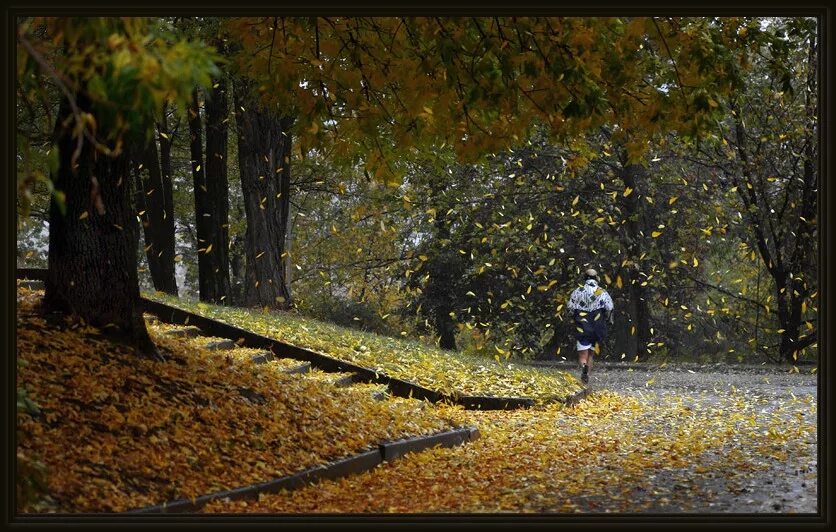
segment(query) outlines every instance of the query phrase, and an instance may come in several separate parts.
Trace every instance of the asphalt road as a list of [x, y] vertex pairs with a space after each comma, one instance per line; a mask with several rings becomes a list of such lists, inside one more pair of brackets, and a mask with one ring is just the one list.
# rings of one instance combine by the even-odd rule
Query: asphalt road
[[[782, 417], [817, 424], [818, 374], [812, 372], [813, 366], [799, 367], [798, 374], [785, 367], [765, 366], [696, 365], [670, 366], [631, 365], [598, 363], [591, 369], [589, 386], [592, 391], [609, 390], [622, 394], [640, 397], [651, 405], [670, 397], [687, 397], [696, 408], [717, 407], [731, 394], [742, 393], [754, 403], [760, 415], [776, 414]], [[700, 457], [688, 468], [661, 472], [652, 482], [663, 492], [673, 493], [689, 484], [697, 483], [705, 497], [692, 500], [688, 508], [666, 504], [667, 498], [636, 492], [637, 501], [651, 496], [649, 512], [742, 513], [816, 513], [818, 506], [817, 488], [818, 454], [817, 441], [805, 441], [783, 461], [765, 459], [768, 469], [740, 475], [729, 470], [728, 475], [705, 476], [694, 473], [696, 462], [724, 461], [724, 452], [731, 452], [731, 448]]]

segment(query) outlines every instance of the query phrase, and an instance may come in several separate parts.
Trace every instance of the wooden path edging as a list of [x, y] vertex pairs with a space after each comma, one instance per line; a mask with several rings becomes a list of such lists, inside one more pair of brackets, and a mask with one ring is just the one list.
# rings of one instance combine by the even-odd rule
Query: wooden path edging
[[457, 446], [479, 438], [479, 431], [474, 427], [466, 427], [424, 436], [420, 436], [378, 444], [375, 449], [361, 453], [323, 465], [314, 466], [298, 473], [248, 486], [213, 493], [190, 499], [181, 499], [147, 507], [127, 511], [122, 513], [135, 514], [184, 513], [197, 511], [210, 502], [221, 499], [238, 500], [252, 500], [265, 493], [277, 493], [283, 490], [294, 490], [320, 480], [331, 480], [371, 470], [382, 462], [395, 460], [411, 452], [418, 452], [429, 448], [438, 446], [447, 448]]
[[584, 387], [579, 391], [559, 401], [568, 406], [573, 406], [580, 402], [583, 399], [591, 395], [592, 391], [588, 387]]
[[17, 275], [17, 279], [35, 280], [40, 281], [45, 281], [47, 276], [47, 269], [35, 268], [16, 268]]

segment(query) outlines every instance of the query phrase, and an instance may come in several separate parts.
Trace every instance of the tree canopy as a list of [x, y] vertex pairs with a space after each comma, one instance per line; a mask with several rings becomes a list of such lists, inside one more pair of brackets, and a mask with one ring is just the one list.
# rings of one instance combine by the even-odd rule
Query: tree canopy
[[[227, 286], [212, 275], [231, 275], [229, 287], [207, 296], [211, 300], [307, 309], [394, 333], [436, 335], [445, 347], [484, 345], [486, 336], [495, 353], [553, 356], [566, 333], [562, 295], [586, 265], [596, 265], [615, 294], [623, 324], [614, 333], [617, 352], [631, 357], [674, 349], [686, 334], [715, 337], [713, 341], [746, 323], [739, 347], [771, 353], [763, 337], [779, 334], [779, 351], [786, 360], [815, 343], [816, 260], [809, 251], [816, 238], [817, 50], [815, 21], [802, 18], [766, 19], [757, 17], [235, 17], [235, 18], [132, 19], [27, 18], [18, 27], [19, 116], [43, 121], [38, 128], [18, 127], [23, 170], [19, 177], [23, 215], [34, 200], [33, 185], [52, 190], [55, 205], [66, 212], [64, 189], [53, 187], [60, 160], [72, 166], [87, 145], [103, 157], [119, 157], [124, 147], [139, 139], [160, 154], [134, 164], [138, 172], [163, 170], [138, 181], [137, 210], [145, 227], [145, 251], [165, 255], [168, 271], [198, 277], [200, 286]], [[64, 159], [44, 141], [59, 114], [74, 143]], [[155, 202], [139, 204], [159, 187], [173, 198], [172, 210], [154, 210]], [[84, 220], [107, 206], [93, 199], [79, 201], [74, 216]], [[226, 128], [236, 126], [235, 142], [226, 143]], [[70, 106], [64, 116], [56, 110], [62, 98]], [[230, 258], [212, 263], [221, 248]]]

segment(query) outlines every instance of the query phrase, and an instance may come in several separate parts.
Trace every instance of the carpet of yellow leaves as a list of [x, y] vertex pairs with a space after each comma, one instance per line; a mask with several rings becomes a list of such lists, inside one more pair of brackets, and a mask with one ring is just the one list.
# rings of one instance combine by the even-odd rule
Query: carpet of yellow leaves
[[418, 342], [391, 338], [347, 328], [290, 313], [273, 313], [199, 303], [194, 303], [157, 293], [146, 297], [298, 346], [310, 349], [401, 379], [447, 394], [505, 397], [530, 397], [540, 404], [563, 398], [581, 390], [581, 384], [573, 375], [562, 371], [543, 372], [533, 368], [440, 350]]
[[[141, 358], [127, 347], [112, 342], [91, 327], [49, 323], [35, 308], [43, 292], [18, 289], [17, 356], [25, 362], [18, 372], [18, 384], [26, 388], [43, 413], [38, 419], [26, 414], [18, 415], [19, 451], [42, 459], [49, 473], [49, 510], [60, 512], [106, 512], [127, 510], [269, 480], [369, 449], [380, 442], [450, 429], [455, 424], [425, 402], [398, 398], [376, 402], [367, 390], [340, 389], [300, 375], [287, 375], [278, 362], [257, 365], [231, 351], [210, 351], [200, 345], [207, 340], [166, 336], [167, 327], [151, 323], [148, 328], [155, 342], [169, 357], [165, 363]], [[33, 508], [18, 508], [25, 513]]]
[[[554, 512], [603, 511], [638, 512], [651, 508], [670, 507], [686, 512], [697, 501], [706, 502], [714, 495], [703, 490], [698, 479], [718, 476], [729, 479], [767, 467], [771, 460], [783, 461], [788, 452], [799, 452], [805, 441], [815, 440], [816, 426], [788, 415], [781, 409], [764, 415], [758, 402], [741, 394], [730, 395], [716, 404], [701, 403], [699, 397], [663, 398], [651, 392], [640, 397], [626, 396], [600, 391], [573, 408], [556, 405], [517, 411], [467, 411], [454, 407], [439, 407], [461, 423], [479, 427], [482, 438], [466, 446], [412, 454], [397, 462], [386, 463], [371, 471], [334, 481], [326, 481], [295, 491], [262, 496], [259, 501], [216, 501], [203, 509], [207, 512], [333, 513], [514, 512]], [[813, 402], [801, 406], [816, 409]]]

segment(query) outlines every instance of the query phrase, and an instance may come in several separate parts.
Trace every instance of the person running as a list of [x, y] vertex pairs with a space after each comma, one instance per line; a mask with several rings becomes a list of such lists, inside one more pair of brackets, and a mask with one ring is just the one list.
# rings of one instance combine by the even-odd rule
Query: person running
[[581, 368], [581, 381], [586, 384], [589, 378], [589, 370], [595, 345], [603, 341], [607, 334], [607, 321], [612, 322], [613, 301], [607, 291], [599, 286], [597, 272], [593, 269], [588, 269], [585, 273], [583, 285], [574, 290], [571, 295], [567, 307], [573, 318], [577, 329], [576, 338], [579, 364]]

